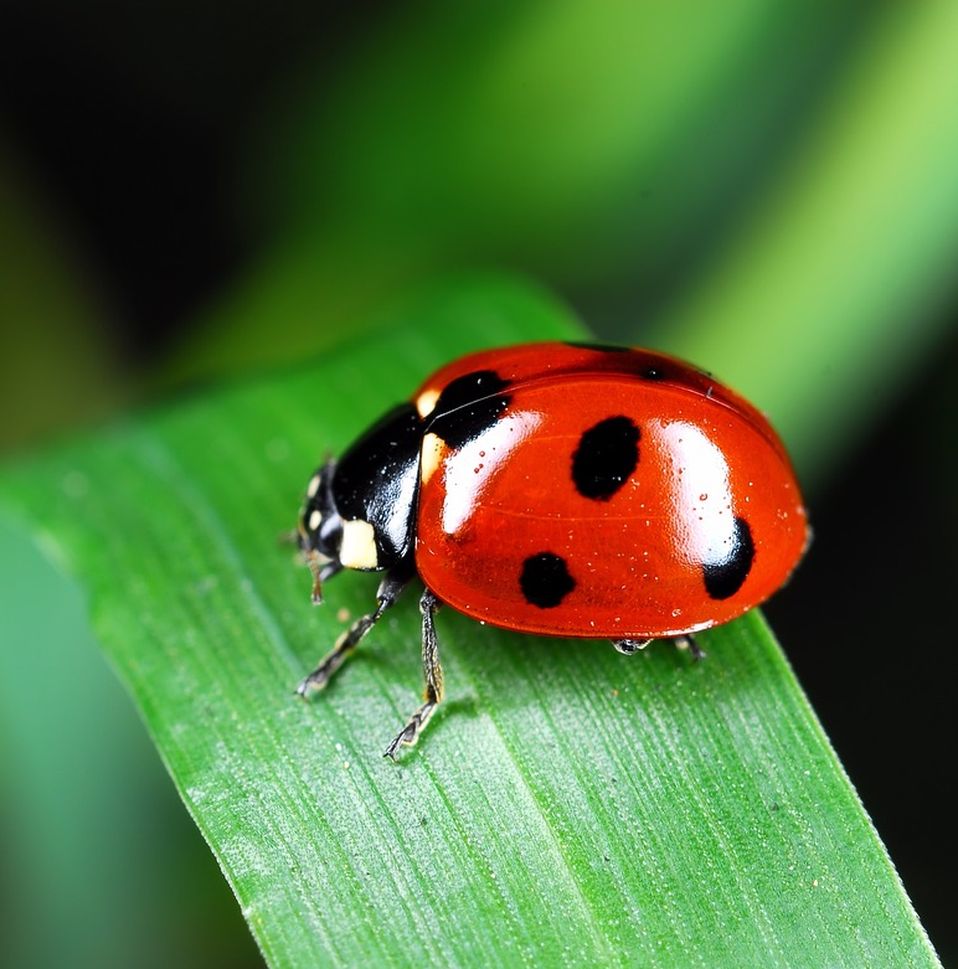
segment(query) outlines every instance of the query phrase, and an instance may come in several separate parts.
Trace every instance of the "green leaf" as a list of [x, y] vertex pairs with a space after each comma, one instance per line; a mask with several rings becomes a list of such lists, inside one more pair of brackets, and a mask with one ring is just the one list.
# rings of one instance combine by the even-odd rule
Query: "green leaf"
[[36, 525], [41, 545], [83, 582], [98, 636], [138, 706], [182, 797], [224, 869], [267, 960], [273, 966], [359, 965], [424, 966], [469, 965], [841, 966], [938, 964], [887, 856], [759, 613], [703, 636], [709, 659], [698, 665], [664, 643], [628, 659], [601, 643], [535, 639], [482, 627], [448, 610], [438, 617], [448, 697], [421, 744], [395, 765], [381, 757], [383, 747], [415, 706], [420, 686], [417, 609], [412, 595], [382, 622], [327, 691], [306, 704], [291, 695], [297, 681], [351, 617], [370, 606], [377, 579], [350, 573], [329, 584], [325, 607], [308, 607], [309, 576], [275, 540], [293, 521], [306, 477], [326, 449], [337, 449], [438, 364], [470, 347], [582, 333], [562, 310], [528, 287], [487, 280], [457, 285], [405, 313], [377, 337], [295, 372], [232, 387], [143, 416], [10, 470], [5, 499]]
[[130, 966], [139, 969], [206, 969], [211, 965], [256, 966], [256, 951], [210, 857], [139, 725], [137, 714], [101, 653], [87, 621], [87, 605], [78, 585], [39, 554], [29, 535], [0, 515], [0, 609], [3, 647], [0, 651], [0, 789], [3, 793], [0, 840], [4, 846], [3, 867], [4, 912], [3, 965], [9, 967], [89, 969]]

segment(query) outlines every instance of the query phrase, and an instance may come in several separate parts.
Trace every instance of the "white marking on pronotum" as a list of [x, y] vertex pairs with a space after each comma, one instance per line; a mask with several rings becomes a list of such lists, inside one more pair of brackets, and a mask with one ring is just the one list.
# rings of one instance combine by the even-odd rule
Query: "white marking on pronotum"
[[427, 483], [441, 462], [445, 447], [444, 441], [435, 434], [427, 433], [423, 439], [421, 450], [420, 475], [422, 483]]
[[307, 497], [311, 499], [315, 496], [318, 491], [321, 482], [321, 478], [319, 474], [315, 474], [310, 480], [307, 490]]
[[375, 540], [374, 528], [370, 523], [360, 519], [343, 522], [342, 540], [339, 557], [343, 566], [354, 569], [376, 569], [378, 565], [378, 558]]
[[322, 520], [322, 513], [318, 510], [313, 510], [309, 519], [309, 529], [313, 531], [318, 529]]
[[436, 389], [427, 389], [416, 399], [416, 409], [422, 419], [426, 418], [434, 409], [441, 393]]

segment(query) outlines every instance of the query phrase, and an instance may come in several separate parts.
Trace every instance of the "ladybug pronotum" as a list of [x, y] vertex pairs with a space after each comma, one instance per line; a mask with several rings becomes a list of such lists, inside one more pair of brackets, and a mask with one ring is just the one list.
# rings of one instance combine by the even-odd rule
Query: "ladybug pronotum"
[[700, 655], [693, 634], [733, 619], [765, 600], [786, 581], [807, 545], [809, 533], [803, 501], [788, 456], [770, 424], [752, 405], [692, 365], [649, 350], [545, 342], [474, 353], [452, 362], [428, 378], [409, 403], [398, 405], [361, 436], [338, 461], [329, 459], [309, 480], [297, 541], [314, 576], [313, 602], [321, 602], [321, 584], [345, 568], [384, 572], [375, 609], [346, 629], [324, 660], [297, 688], [301, 695], [323, 686], [416, 575], [426, 587], [420, 599], [425, 700], [385, 751], [392, 758], [402, 746], [414, 744], [444, 694], [434, 615], [441, 602], [484, 623], [539, 635], [611, 640], [619, 652], [632, 653], [658, 638], [670, 638]]

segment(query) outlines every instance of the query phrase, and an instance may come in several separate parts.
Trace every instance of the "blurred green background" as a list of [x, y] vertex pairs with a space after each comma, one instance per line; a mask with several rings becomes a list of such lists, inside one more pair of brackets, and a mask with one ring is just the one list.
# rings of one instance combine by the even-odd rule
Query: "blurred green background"
[[[954, 503], [958, 281], [958, 6], [946, 3], [677, 3], [304, 4], [122, 3], [8, 0], [0, 10], [0, 444], [12, 454], [183, 389], [278, 365], [367, 334], [390, 305], [437, 278], [474, 270], [524, 274], [554, 289], [601, 338], [652, 345], [690, 357], [747, 393], [780, 427], [806, 484], [817, 540], [795, 580], [769, 605], [768, 614], [946, 963], [958, 955], [949, 796], [954, 784], [954, 638], [943, 607], [958, 575], [958, 516]], [[19, 532], [0, 528], [0, 687], [2, 914], [9, 965], [259, 965], [259, 958], [227, 889], [85, 627], [83, 601]], [[928, 645], [919, 655], [898, 646], [901, 635]]]

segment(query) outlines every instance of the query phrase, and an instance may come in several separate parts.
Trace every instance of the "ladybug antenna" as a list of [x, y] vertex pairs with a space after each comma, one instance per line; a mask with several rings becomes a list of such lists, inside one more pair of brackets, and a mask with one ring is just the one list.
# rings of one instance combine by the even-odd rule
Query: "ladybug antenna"
[[322, 603], [322, 592], [323, 566], [318, 552], [311, 549], [305, 552], [306, 563], [309, 568], [313, 578], [313, 584], [311, 594], [311, 601], [313, 605], [318, 605]]

